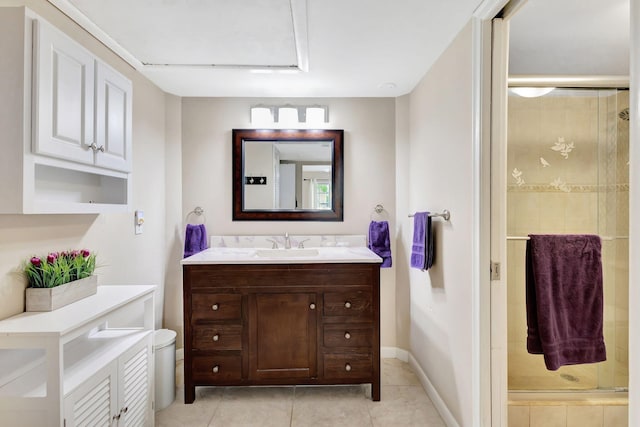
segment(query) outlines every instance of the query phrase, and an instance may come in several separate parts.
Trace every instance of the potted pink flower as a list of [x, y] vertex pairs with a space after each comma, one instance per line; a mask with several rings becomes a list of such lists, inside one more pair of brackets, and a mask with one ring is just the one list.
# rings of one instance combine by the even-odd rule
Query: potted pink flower
[[28, 285], [26, 292], [26, 311], [50, 311], [93, 294], [97, 293], [97, 276], [93, 275], [96, 265], [96, 255], [86, 249], [57, 252], [51, 252], [45, 257], [32, 256], [25, 264], [24, 271], [27, 277]]

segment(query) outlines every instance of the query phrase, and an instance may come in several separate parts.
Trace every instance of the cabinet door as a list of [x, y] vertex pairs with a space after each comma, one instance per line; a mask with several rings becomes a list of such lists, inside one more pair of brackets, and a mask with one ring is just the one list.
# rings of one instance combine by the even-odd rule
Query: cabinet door
[[96, 140], [97, 150], [95, 160], [97, 166], [129, 172], [131, 168], [132, 110], [132, 85], [129, 80], [102, 62], [96, 61]]
[[94, 141], [94, 57], [87, 51], [67, 36], [43, 21], [34, 21], [34, 73], [33, 77], [34, 99], [34, 122], [33, 149], [36, 153], [88, 164], [92, 164], [94, 160], [94, 153], [90, 146]]
[[85, 426], [89, 427], [110, 426], [117, 418], [119, 409], [117, 407], [117, 364], [115, 361], [99, 371], [87, 381], [83, 383], [68, 395], [64, 400], [64, 415], [66, 427], [78, 427]]
[[249, 361], [250, 379], [285, 379], [312, 378], [316, 377], [317, 365], [317, 320], [316, 297], [315, 293], [262, 293], [250, 295], [249, 322]]
[[152, 368], [151, 335], [148, 338], [133, 347], [120, 357], [118, 363], [119, 386], [118, 391], [118, 409], [119, 413], [118, 426], [151, 426], [153, 422], [152, 397], [153, 388], [152, 375]]

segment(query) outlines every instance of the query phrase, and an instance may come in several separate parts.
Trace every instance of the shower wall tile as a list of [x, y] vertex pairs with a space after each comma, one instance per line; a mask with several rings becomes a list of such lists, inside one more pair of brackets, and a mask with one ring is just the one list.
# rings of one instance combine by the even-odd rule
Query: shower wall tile
[[566, 217], [565, 213], [567, 208], [567, 199], [565, 194], [561, 193], [545, 193], [544, 196], [540, 198], [539, 208], [541, 212], [539, 224], [542, 233], [549, 234], [553, 234], [564, 233], [566, 226]]
[[564, 196], [566, 201], [564, 213], [566, 226], [564, 233], [583, 234], [588, 233], [592, 234], [597, 232], [597, 211], [595, 208], [597, 205], [597, 193], [569, 193]]
[[567, 406], [567, 422], [566, 427], [604, 427], [604, 408], [601, 406], [586, 406], [583, 405], [579, 406]]
[[530, 427], [530, 406], [525, 406], [509, 405], [508, 410], [508, 427]]
[[530, 427], [566, 427], [567, 423], [567, 411], [565, 406], [532, 406], [530, 409]]
[[628, 427], [628, 406], [605, 406], [604, 409], [604, 426], [609, 427]]

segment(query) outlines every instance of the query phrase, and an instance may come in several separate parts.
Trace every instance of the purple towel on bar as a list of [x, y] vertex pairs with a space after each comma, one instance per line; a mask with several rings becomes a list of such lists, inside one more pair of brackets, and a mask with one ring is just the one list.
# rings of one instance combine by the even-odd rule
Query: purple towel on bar
[[559, 366], [606, 361], [606, 351], [603, 336], [603, 282], [601, 258], [601, 242], [599, 237], [594, 235], [529, 235], [530, 239], [527, 243], [526, 254], [527, 351], [533, 354], [543, 354], [547, 369], [556, 371]]
[[413, 237], [410, 264], [411, 262], [411, 267], [423, 270], [427, 270], [433, 266], [433, 236], [431, 224], [431, 217], [429, 216], [429, 212], [416, 212], [414, 215], [414, 220]]
[[207, 249], [207, 236], [206, 229], [204, 224], [189, 224], [186, 226], [185, 239], [184, 254], [184, 258]]
[[390, 240], [389, 226], [387, 221], [371, 221], [369, 226], [368, 247], [371, 250], [383, 259], [380, 268], [389, 268], [392, 266], [392, 262]]

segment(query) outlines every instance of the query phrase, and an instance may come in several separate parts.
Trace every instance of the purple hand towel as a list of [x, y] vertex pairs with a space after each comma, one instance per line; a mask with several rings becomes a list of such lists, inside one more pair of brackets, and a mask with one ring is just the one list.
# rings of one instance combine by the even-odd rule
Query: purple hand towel
[[427, 270], [433, 266], [433, 236], [431, 224], [431, 217], [429, 216], [429, 212], [416, 212], [414, 215], [414, 224], [411, 257], [411, 267], [423, 270]]
[[184, 254], [184, 258], [207, 249], [207, 236], [206, 229], [204, 224], [189, 224], [186, 226], [185, 239]]
[[603, 298], [601, 252], [600, 237], [593, 235], [529, 235], [530, 239], [527, 243], [526, 254], [527, 351], [533, 354], [543, 354], [547, 369], [556, 371], [559, 366], [606, 361], [606, 351], [603, 336]]
[[369, 226], [368, 247], [371, 250], [384, 260], [381, 264], [381, 268], [390, 268], [392, 265], [389, 226], [387, 221], [371, 221]]

